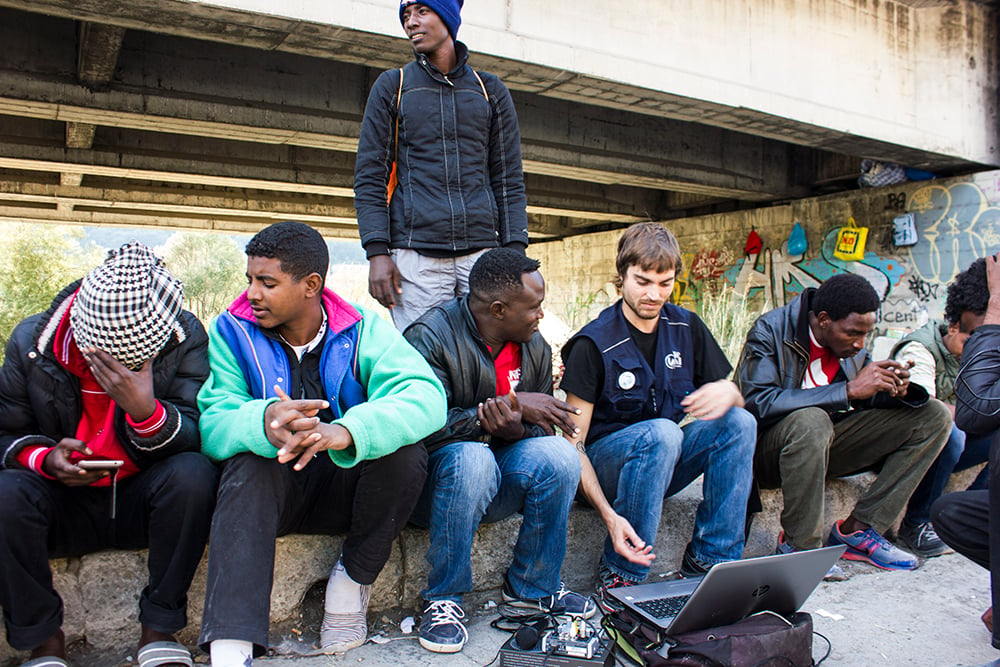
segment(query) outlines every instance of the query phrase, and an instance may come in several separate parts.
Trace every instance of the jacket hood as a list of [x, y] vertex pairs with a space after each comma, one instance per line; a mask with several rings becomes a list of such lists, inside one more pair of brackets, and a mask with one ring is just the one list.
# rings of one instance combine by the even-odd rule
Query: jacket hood
[[[329, 331], [338, 334], [362, 320], [362, 315], [355, 307], [328, 288], [324, 288], [322, 295], [323, 307], [327, 315]], [[247, 321], [257, 326], [256, 318], [253, 313], [245, 290], [226, 310], [235, 317]]]

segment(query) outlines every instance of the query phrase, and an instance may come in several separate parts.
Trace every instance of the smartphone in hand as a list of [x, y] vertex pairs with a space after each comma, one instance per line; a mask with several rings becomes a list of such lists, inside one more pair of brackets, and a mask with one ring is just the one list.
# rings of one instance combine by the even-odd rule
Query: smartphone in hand
[[124, 464], [124, 460], [81, 460], [76, 462], [76, 465], [81, 468], [87, 470], [111, 470], [119, 468]]

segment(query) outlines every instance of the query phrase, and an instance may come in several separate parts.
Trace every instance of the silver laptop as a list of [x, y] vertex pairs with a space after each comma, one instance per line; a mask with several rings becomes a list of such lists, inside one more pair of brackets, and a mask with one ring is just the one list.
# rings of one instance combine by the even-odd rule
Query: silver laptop
[[712, 567], [704, 577], [652, 583], [609, 589], [608, 593], [626, 607], [669, 635], [734, 623], [754, 613], [769, 611], [788, 616], [798, 610], [847, 547], [841, 546], [823, 548], [721, 563]]

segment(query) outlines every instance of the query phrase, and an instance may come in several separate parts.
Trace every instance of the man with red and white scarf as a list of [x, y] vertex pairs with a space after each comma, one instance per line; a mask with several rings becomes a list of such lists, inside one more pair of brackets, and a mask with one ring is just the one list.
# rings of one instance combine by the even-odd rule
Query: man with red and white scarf
[[62, 630], [63, 603], [52, 584], [48, 558], [80, 555], [108, 548], [131, 549], [149, 548], [149, 580], [139, 599], [141, 631], [138, 659], [140, 665], [192, 665], [189, 653], [172, 636], [186, 625], [186, 593], [204, 550], [214, 505], [218, 471], [200, 452], [196, 393], [208, 375], [206, 332], [195, 316], [182, 309], [183, 288], [151, 251], [140, 243], [129, 243], [110, 253], [106, 262], [60, 292], [47, 311], [23, 320], [12, 332], [0, 374], [0, 598], [9, 643], [17, 650], [30, 651], [29, 666], [65, 666], [65, 639]]

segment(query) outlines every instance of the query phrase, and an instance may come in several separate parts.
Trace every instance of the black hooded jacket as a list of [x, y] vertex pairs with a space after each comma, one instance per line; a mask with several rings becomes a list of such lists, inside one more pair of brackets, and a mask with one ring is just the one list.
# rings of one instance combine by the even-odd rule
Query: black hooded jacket
[[[526, 207], [518, 121], [509, 91], [495, 75], [474, 71], [467, 63], [469, 50], [460, 42], [455, 42], [458, 63], [453, 71], [443, 74], [422, 54], [403, 68], [402, 94], [399, 69], [382, 72], [374, 84], [365, 107], [356, 160], [354, 187], [360, 237], [368, 256], [387, 254], [390, 248], [408, 248], [436, 256], [458, 256], [476, 250], [504, 246], [523, 248], [528, 245]], [[388, 207], [386, 202], [387, 184], [394, 159], [397, 164], [398, 183]], [[395, 140], [397, 113], [399, 139], [397, 148]]]
[[[51, 447], [62, 439], [75, 437], [82, 413], [82, 404], [78, 379], [60, 364], [52, 349], [56, 329], [81, 282], [77, 281], [63, 289], [46, 312], [31, 316], [16, 326], [7, 344], [5, 361], [0, 371], [0, 468], [20, 467], [15, 457], [24, 447], [37, 445]], [[209, 373], [207, 353], [208, 338], [200, 321], [189, 311], [181, 311], [180, 322], [183, 335], [174, 334], [154, 360], [152, 367], [154, 394], [166, 411], [166, 422], [157, 433], [147, 438], [139, 437], [126, 421], [124, 411], [117, 407], [114, 422], [117, 435], [130, 459], [142, 469], [175, 453], [200, 450], [196, 396]]]
[[955, 421], [957, 426], [964, 431], [971, 434], [986, 434], [1000, 429], [1000, 325], [991, 324], [977, 327], [964, 345], [959, 372], [955, 383], [956, 405]]

